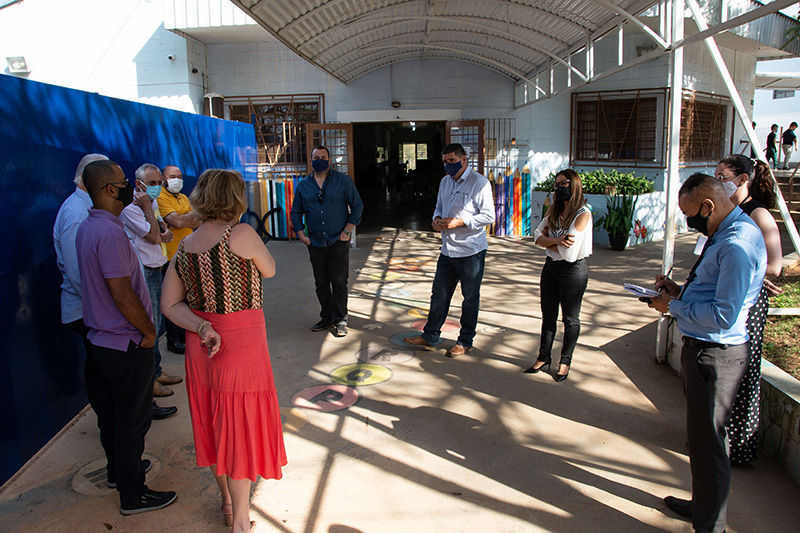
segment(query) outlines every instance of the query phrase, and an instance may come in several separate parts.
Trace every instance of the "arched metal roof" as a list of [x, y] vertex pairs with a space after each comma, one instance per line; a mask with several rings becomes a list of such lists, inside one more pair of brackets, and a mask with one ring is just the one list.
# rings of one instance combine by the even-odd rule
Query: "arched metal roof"
[[376, 69], [397, 62], [433, 58], [442, 58], [472, 62], [501, 73], [516, 81], [521, 81], [550, 61], [561, 61], [566, 53], [587, 42], [591, 36], [630, 15], [635, 15], [656, 4], [657, 0], [263, 0], [231, 0], [287, 46], [306, 59], [345, 83]]

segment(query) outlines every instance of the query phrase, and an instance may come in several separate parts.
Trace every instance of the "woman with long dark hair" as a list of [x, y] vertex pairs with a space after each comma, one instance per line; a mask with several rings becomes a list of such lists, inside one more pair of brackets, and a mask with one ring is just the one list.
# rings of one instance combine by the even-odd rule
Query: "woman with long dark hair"
[[[767, 276], [779, 276], [782, 268], [782, 254], [779, 230], [769, 209], [775, 206], [776, 201], [775, 182], [767, 164], [762, 161], [755, 161], [743, 155], [735, 154], [722, 159], [715, 169], [715, 177], [720, 180], [730, 196], [731, 201], [748, 214], [761, 230], [766, 245], [768, 258]], [[732, 464], [743, 464], [757, 460], [761, 362], [763, 333], [768, 307], [768, 297], [782, 291], [769, 280], [765, 279], [763, 288], [755, 305], [750, 309], [747, 326], [749, 336], [750, 356], [747, 370], [734, 403], [730, 422], [726, 428], [730, 444], [730, 459]]]
[[537, 373], [546, 366], [550, 369], [552, 347], [556, 331], [559, 305], [561, 308], [564, 333], [559, 368], [555, 377], [556, 382], [567, 380], [573, 354], [580, 332], [580, 310], [582, 299], [588, 283], [588, 272], [585, 260], [592, 252], [592, 214], [584, 199], [581, 180], [578, 174], [572, 169], [565, 169], [556, 174], [554, 200], [544, 218], [534, 232], [535, 243], [545, 248], [547, 256], [540, 278], [540, 295], [542, 315], [542, 326], [538, 359], [533, 366], [527, 369], [525, 373]]

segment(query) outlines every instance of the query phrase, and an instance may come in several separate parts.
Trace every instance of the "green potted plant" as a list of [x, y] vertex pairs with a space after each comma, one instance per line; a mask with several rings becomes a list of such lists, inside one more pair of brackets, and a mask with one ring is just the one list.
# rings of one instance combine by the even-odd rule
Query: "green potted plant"
[[595, 227], [605, 229], [608, 233], [610, 245], [613, 250], [621, 251], [625, 249], [628, 237], [633, 226], [633, 219], [638, 196], [632, 195], [617, 195], [610, 196], [607, 200], [607, 213], [596, 221]]

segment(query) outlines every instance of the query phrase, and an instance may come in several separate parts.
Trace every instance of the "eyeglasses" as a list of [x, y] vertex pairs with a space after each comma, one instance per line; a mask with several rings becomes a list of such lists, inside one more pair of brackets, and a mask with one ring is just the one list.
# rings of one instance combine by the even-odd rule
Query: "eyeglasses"
[[324, 203], [323, 202], [324, 196], [324, 191], [322, 190], [321, 189], [318, 193], [317, 198], [320, 204]]
[[115, 183], [109, 183], [106, 185], [111, 185], [117, 188], [118, 189], [126, 188], [130, 186], [129, 182], [127, 180], [123, 180], [123, 181]]

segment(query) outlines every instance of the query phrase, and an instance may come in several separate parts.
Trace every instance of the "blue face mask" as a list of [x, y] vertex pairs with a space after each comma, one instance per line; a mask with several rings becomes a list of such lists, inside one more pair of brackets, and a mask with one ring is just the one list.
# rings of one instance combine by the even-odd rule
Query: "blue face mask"
[[445, 162], [444, 165], [445, 169], [448, 175], [454, 176], [461, 170], [463, 162], [459, 161], [455, 163], [451, 163]]
[[312, 167], [314, 171], [320, 173], [326, 171], [329, 167], [329, 161], [324, 159], [317, 159], [312, 161]]
[[146, 186], [146, 191], [149, 197], [154, 200], [158, 198], [160, 195], [162, 188], [163, 187], [159, 185], [156, 185], [152, 186]]

